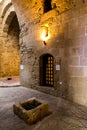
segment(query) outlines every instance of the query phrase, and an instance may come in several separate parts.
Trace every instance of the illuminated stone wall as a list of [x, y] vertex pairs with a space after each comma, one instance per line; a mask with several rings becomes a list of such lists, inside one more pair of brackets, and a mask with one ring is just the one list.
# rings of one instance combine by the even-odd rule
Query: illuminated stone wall
[[[1, 2], [0, 7], [0, 11], [1, 9], [0, 14], [1, 12], [0, 17], [0, 78], [4, 77], [8, 77], [19, 76], [20, 72], [20, 58], [19, 43], [19, 27], [18, 22], [15, 14], [14, 18], [13, 16], [12, 18], [12, 22], [11, 19], [11, 15], [9, 18], [10, 24], [9, 22], [8, 29], [3, 29], [5, 25], [5, 21], [8, 13], [9, 16], [9, 10], [8, 12], [9, 7], [9, 5], [7, 9], [7, 7], [6, 4], [9, 3], [9, 0], [7, 3], [3, 3], [6, 2], [4, 0], [2, 4]], [[2, 15], [3, 12], [4, 12], [3, 18]], [[6, 7], [6, 9], [3, 8], [5, 8], [5, 5]], [[2, 10], [6, 10], [4, 11]]]
[[[44, 1], [36, 0], [32, 0], [32, 2], [30, 2], [26, 0], [12, 0], [13, 3], [17, 14], [20, 26], [21, 31], [20, 35], [20, 39], [21, 61], [21, 84], [27, 87], [31, 87], [50, 94], [63, 97], [83, 105], [87, 105], [87, 52], [87, 2], [82, 0], [76, 1], [78, 0], [68, 1], [61, 0], [57, 1], [52, 1], [52, 10], [49, 11], [45, 13], [43, 12], [44, 8], [44, 4], [43, 6]], [[54, 59], [54, 88], [45, 87], [39, 86], [39, 79], [40, 81], [39, 72], [39, 59], [41, 55], [45, 54], [47, 53], [53, 55]], [[48, 40], [46, 41], [47, 45], [45, 46], [43, 45], [42, 36], [41, 38], [43, 27], [43, 26], [47, 26], [48, 28], [48, 33], [50, 36]], [[57, 65], [60, 64], [60, 71], [56, 71], [56, 65]]]

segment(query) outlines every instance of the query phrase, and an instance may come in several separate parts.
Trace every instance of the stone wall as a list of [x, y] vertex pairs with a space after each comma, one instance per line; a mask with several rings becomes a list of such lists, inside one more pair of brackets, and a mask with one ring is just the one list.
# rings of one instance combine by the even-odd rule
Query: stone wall
[[[46, 13], [43, 13], [43, 1], [38, 0], [38, 1], [34, 0], [30, 3], [24, 0], [22, 1], [12, 0], [14, 5], [16, 9], [16, 12], [18, 17], [21, 30], [20, 37], [21, 62], [21, 84], [27, 87], [31, 87], [54, 95], [63, 97], [83, 105], [87, 105], [87, 93], [86, 95], [87, 87], [87, 53], [87, 42], [86, 44], [87, 38], [87, 5], [86, 1], [79, 0], [78, 2], [74, 0], [71, 2], [62, 0], [57, 2], [56, 1], [56, 0], [51, 2], [56, 4], [57, 8], [54, 8]], [[54, 88], [51, 88], [39, 86], [39, 79], [40, 81], [39, 72], [39, 59], [41, 55], [45, 54], [47, 53], [53, 55], [54, 59]], [[43, 43], [41, 35], [42, 34], [43, 26], [47, 26], [48, 28], [49, 39], [46, 41], [47, 45], [43, 47]], [[57, 65], [60, 64], [61, 69], [58, 72], [56, 69], [56, 65]], [[62, 10], [61, 6], [65, 7]], [[60, 7], [58, 3], [58, 2], [60, 2]], [[57, 9], [60, 8], [60, 10]]]
[[[20, 68], [19, 70], [20, 64], [20, 58], [19, 43], [19, 27], [16, 15], [12, 18], [13, 19], [10, 23], [8, 27], [8, 30], [3, 30], [4, 26], [3, 23], [5, 15], [7, 15], [6, 13], [9, 11], [7, 10], [6, 10], [7, 12], [6, 11], [5, 13], [2, 18], [2, 14], [0, 16], [1, 16], [0, 19], [1, 20], [0, 23], [0, 78], [5, 77], [19, 76], [20, 72]], [[1, 11], [1, 13], [3, 9], [4, 11], [5, 5], [5, 3], [2, 3], [0, 6]], [[11, 17], [9, 18], [11, 19]]]

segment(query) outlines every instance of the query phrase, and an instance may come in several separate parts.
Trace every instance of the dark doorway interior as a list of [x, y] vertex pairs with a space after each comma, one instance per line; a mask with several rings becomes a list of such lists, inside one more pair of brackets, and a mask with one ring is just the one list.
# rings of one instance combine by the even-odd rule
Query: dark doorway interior
[[53, 87], [54, 81], [54, 60], [53, 56], [49, 54], [46, 54], [40, 57], [40, 85], [44, 86], [48, 86]]

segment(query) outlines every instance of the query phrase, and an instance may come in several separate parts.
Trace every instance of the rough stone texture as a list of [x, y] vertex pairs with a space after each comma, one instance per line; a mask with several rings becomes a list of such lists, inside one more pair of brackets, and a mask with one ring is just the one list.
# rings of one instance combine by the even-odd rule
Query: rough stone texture
[[[21, 60], [21, 64], [24, 67], [21, 71], [21, 84], [27, 87], [31, 87], [57, 96], [63, 96], [61, 97], [67, 98], [75, 102], [77, 102], [84, 105], [87, 105], [87, 102], [86, 97], [84, 100], [84, 96], [86, 96], [86, 86], [84, 90], [84, 87], [82, 87], [86, 85], [86, 80], [87, 76], [86, 71], [86, 49], [87, 43], [86, 45], [87, 23], [87, 2], [82, 0], [76, 1], [78, 0], [68, 1], [65, 0], [55, 1], [54, 0], [51, 2], [52, 6], [52, 10], [51, 10], [46, 13], [44, 13], [44, 1], [36, 0], [31, 2], [26, 0], [20, 1], [22, 0], [16, 1], [18, 0], [12, 0], [13, 3], [17, 14], [20, 26], [21, 31], [20, 36], [20, 42]], [[39, 72], [39, 59], [41, 55], [45, 54], [48, 53], [54, 56], [54, 88], [51, 89], [49, 88], [39, 86], [39, 79], [40, 81]], [[43, 27], [43, 26], [47, 26], [48, 28], [49, 39], [46, 41], [47, 45], [43, 47], [42, 36], [41, 38]], [[61, 65], [61, 69], [60, 71], [56, 71], [56, 67], [57, 63]], [[80, 79], [84, 79], [84, 81], [82, 80], [81, 84], [79, 83]], [[77, 91], [80, 90], [81, 88], [81, 91]], [[84, 102], [82, 101], [85, 100]]]
[[[49, 130], [87, 130], [87, 107], [83, 106], [85, 107], [69, 102], [58, 97], [54, 97], [50, 95], [42, 93], [43, 92], [38, 92], [38, 91], [27, 88], [21, 87], [13, 87], [11, 88], [0, 88], [0, 130], [46, 130], [44, 129]], [[33, 96], [42, 100], [46, 100], [44, 101], [48, 102], [49, 108], [52, 112], [53, 113], [37, 122], [36, 124], [32, 125], [27, 125], [26, 123], [13, 113], [13, 105], [14, 103], [23, 102], [23, 101], [33, 97]]]
[[14, 104], [13, 106], [13, 110], [16, 115], [17, 115], [26, 122], [26, 123], [31, 125], [39, 121], [44, 118], [44, 117], [49, 115], [50, 114], [52, 113], [49, 111], [48, 104], [46, 101], [43, 101], [34, 97], [32, 98], [31, 98], [25, 101], [18, 104]]
[[[19, 27], [18, 22], [16, 16], [17, 15], [13, 15], [9, 17], [9, 20], [6, 19], [6, 17], [10, 14], [7, 12], [11, 12], [11, 8], [9, 11], [9, 9], [12, 4], [10, 3], [11, 1], [6, 2], [5, 0], [2, 4], [1, 2], [0, 9], [1, 9], [1, 13], [0, 17], [1, 15], [0, 31], [0, 77], [6, 77], [19, 76], [19, 71], [20, 59], [19, 52], [20, 54], [19, 49]], [[3, 22], [4, 21], [6, 20], [7, 23], [4, 23], [5, 24], [7, 25], [3, 25]], [[8, 23], [10, 24], [8, 26], [7, 22]], [[3, 13], [3, 18], [2, 16]], [[7, 26], [8, 28], [5, 27]], [[3, 29], [4, 27], [4, 31]]]
[[[23, 68], [20, 70], [21, 80], [21, 84], [27, 87], [31, 87], [54, 95], [63, 97], [78, 103], [85, 105], [87, 105], [87, 101], [86, 94], [87, 89], [86, 85], [87, 75], [87, 64], [86, 66], [87, 58], [87, 5], [87, 1], [85, 0], [70, 0], [72, 1], [66, 0], [53, 0], [51, 1], [52, 9], [44, 14], [44, 0], [12, 0], [18, 19], [20, 28], [20, 40], [19, 38], [20, 50], [21, 64]], [[40, 66], [39, 64], [40, 56], [47, 53], [51, 54], [54, 58], [54, 87], [52, 88], [48, 88], [40, 86], [39, 82], [40, 82], [39, 70]], [[43, 30], [43, 26], [49, 27], [48, 28], [48, 33], [49, 39], [46, 41], [47, 45], [43, 46], [42, 36]], [[61, 68], [60, 72], [56, 70], [56, 65], [60, 64]], [[5, 40], [7, 34], [5, 32]]]

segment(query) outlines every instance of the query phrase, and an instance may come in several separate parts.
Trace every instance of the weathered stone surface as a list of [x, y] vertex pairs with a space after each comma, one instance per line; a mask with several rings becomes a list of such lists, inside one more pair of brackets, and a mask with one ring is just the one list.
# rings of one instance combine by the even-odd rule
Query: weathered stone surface
[[50, 114], [51, 113], [48, 108], [48, 104], [46, 102], [36, 98], [31, 98], [26, 101], [18, 104], [14, 104], [13, 107], [13, 109], [14, 113], [24, 120], [25, 122], [29, 124], [33, 124], [42, 119], [46, 116]]
[[[18, 23], [17, 18], [15, 15], [14, 13], [14, 15], [12, 14], [13, 10], [12, 10], [13, 7], [11, 1], [4, 1], [2, 4], [1, 6], [0, 4], [0, 10], [1, 8], [2, 5], [2, 10], [1, 11], [2, 13], [0, 17], [2, 17], [3, 14], [3, 18], [1, 18], [2, 22], [0, 22], [0, 77], [4, 77], [17, 76], [19, 75], [19, 69], [20, 61], [19, 42], [19, 27]], [[5, 23], [3, 25], [3, 22], [7, 22]], [[11, 14], [11, 15], [9, 14], [10, 12]], [[5, 30], [2, 29], [5, 28]], [[3, 20], [5, 19], [6, 21]], [[12, 8], [10, 8], [11, 6]]]
[[[86, 0], [85, 2], [78, 0], [80, 1], [52, 1], [52, 7], [53, 9], [45, 13], [43, 13], [42, 8], [39, 18], [38, 16], [38, 12], [36, 12], [34, 16], [33, 12], [37, 9], [39, 10], [39, 6], [43, 8], [43, 2], [37, 1], [37, 4], [33, 3], [33, 8], [30, 4], [31, 8], [27, 9], [26, 6], [29, 6], [26, 0], [25, 4], [24, 1], [18, 6], [16, 5], [20, 3], [20, 1], [15, 1], [13, 0], [13, 2], [19, 17], [18, 16], [19, 22], [21, 20], [20, 25], [24, 23], [25, 24], [22, 28], [21, 33], [21, 38], [20, 40], [22, 41], [20, 45], [22, 45], [21, 48], [21, 57], [22, 55], [21, 61], [24, 66], [24, 68], [21, 72], [21, 82], [24, 86], [28, 87], [29, 85], [33, 88], [42, 91], [55, 95], [60, 96], [60, 95], [64, 97], [69, 99], [69, 98], [73, 100], [74, 97], [75, 101], [74, 99], [75, 103], [76, 101], [83, 104], [82, 100], [77, 101], [79, 100], [76, 98], [75, 99], [73, 94], [77, 92], [79, 87], [74, 90], [74, 86], [76, 86], [78, 81], [72, 82], [71, 83], [73, 87], [73, 89], [72, 90], [68, 89], [70, 88], [69, 79], [73, 79], [74, 77], [79, 79], [79, 77], [83, 78], [86, 77], [86, 68], [84, 68], [86, 64], [86, 58], [84, 58], [84, 56], [86, 57], [86, 39], [86, 16], [87, 18], [86, 7], [87, 9]], [[39, 87], [39, 79], [40, 81], [39, 72], [39, 59], [41, 55], [45, 54], [47, 53], [52, 54], [54, 57], [55, 62], [54, 65], [54, 90], [43, 88], [42, 89], [40, 85]], [[42, 44], [42, 40], [41, 35], [43, 26], [48, 26], [48, 32], [50, 36], [48, 40], [45, 42], [47, 42], [47, 46], [43, 46]], [[56, 71], [56, 64], [59, 64], [59, 58], [61, 61], [61, 68], [60, 72]], [[67, 96], [68, 91], [72, 91], [72, 97], [70, 94]], [[82, 81], [82, 85], [86, 84], [86, 80], [83, 84], [83, 80], [80, 81]], [[81, 92], [80, 90], [79, 96], [85, 92]], [[27, 30], [25, 29], [28, 24], [29, 26]], [[22, 4], [24, 4], [24, 8], [22, 10]], [[29, 48], [33, 48], [31, 52]], [[29, 16], [26, 14], [30, 13], [30, 15]], [[62, 82], [62, 85], [60, 85], [60, 82]], [[21, 14], [22, 18], [20, 18]], [[60, 93], [61, 90], [62, 95]]]
[[[0, 130], [15, 130], [13, 129], [19, 130], [23, 129], [24, 130], [60, 130], [87, 130], [87, 107], [79, 105], [75, 103], [75, 104], [71, 102], [65, 100], [58, 97], [50, 96], [52, 95], [45, 94], [41, 92], [27, 88], [21, 87], [13, 87], [11, 88], [0, 88]], [[44, 100], [47, 102], [48, 102], [49, 107], [52, 112], [50, 115], [37, 122], [36, 124], [32, 125], [27, 125], [26, 123], [13, 113], [13, 104], [15, 103], [22, 102], [22, 101], [30, 98], [33, 97], [33, 96], [40, 99]]]
[[[37, 90], [39, 85], [39, 90], [40, 90], [47, 92], [45, 87], [42, 89], [40, 85], [40, 61], [40, 57], [45, 54], [49, 54], [53, 56], [54, 58], [54, 84], [53, 88], [54, 92], [48, 89], [48, 93], [66, 98], [71, 99], [76, 99], [73, 101], [78, 102], [84, 104], [83, 101], [76, 98], [74, 98], [74, 93], [78, 92], [77, 86], [74, 92], [74, 86], [76, 86], [78, 82], [78, 80], [74, 82], [73, 78], [85, 78], [86, 76], [86, 66], [87, 58], [86, 60], [87, 46], [87, 1], [79, 0], [73, 0], [69, 1], [65, 0], [52, 0], [51, 2], [51, 6], [52, 6], [50, 10], [46, 12], [44, 10], [44, 0], [31, 0], [33, 1], [27, 0], [12, 0], [12, 4], [14, 5], [15, 11], [16, 12], [20, 28], [20, 33], [19, 42], [17, 35], [15, 35], [17, 31], [10, 33], [11, 38], [10, 36], [5, 34], [7, 33], [1, 34], [0, 32], [0, 37], [3, 44], [3, 45], [0, 44], [2, 49], [3, 46], [2, 54], [1, 52], [0, 57], [0, 58], [5, 57], [2, 62], [7, 66], [6, 58], [10, 57], [10, 59], [14, 56], [9, 56], [8, 51], [11, 55], [10, 49], [13, 51], [15, 47], [15, 56], [11, 62], [8, 60], [10, 64], [11, 65], [5, 69], [4, 68], [0, 70], [1, 73], [5, 73], [9, 69], [13, 74], [13, 70], [10, 66], [15, 66], [17, 70], [17, 65], [21, 64], [22, 66], [23, 64], [23, 69], [20, 70], [21, 84], [27, 87], [31, 87]], [[7, 48], [8, 48], [6, 43], [10, 42], [11, 40], [11, 43], [20, 43], [20, 58], [21, 60], [19, 64], [19, 60], [19, 59], [17, 55], [18, 53], [18, 47], [16, 46], [12, 48], [11, 44], [10, 43], [9, 48], [4, 54], [3, 50]], [[45, 25], [48, 29], [48, 39], [44, 42], [46, 42], [46, 46], [43, 45], [43, 40], [42, 38], [43, 28]], [[58, 72], [56, 69], [56, 65], [60, 65], [60, 69]], [[69, 80], [71, 79], [72, 80], [71, 85], [73, 89], [71, 90], [70, 89], [70, 85]], [[72, 97], [71, 95], [67, 96], [67, 92], [72, 91]], [[83, 91], [79, 93], [79, 97], [80, 97], [80, 95], [82, 100]], [[85, 80], [84, 84], [82, 79], [82, 85], [87, 83], [86, 82]], [[1, 5], [1, 9], [3, 9], [3, 2]], [[13, 62], [14, 59], [16, 59], [16, 62]], [[87, 101], [86, 97], [85, 99], [84, 103], [85, 102]], [[5, 38], [2, 40], [1, 36]], [[16, 71], [15, 73], [18, 74], [18, 71]], [[3, 20], [2, 18], [2, 24], [3, 22], [4, 18]], [[62, 96], [60, 93], [61, 90]], [[6, 13], [8, 12], [6, 9]], [[6, 55], [8, 56], [3, 56]], [[86, 92], [85, 95], [86, 96]]]

